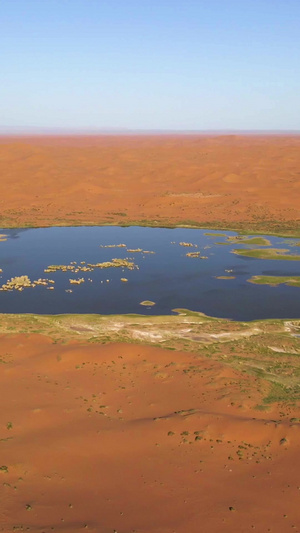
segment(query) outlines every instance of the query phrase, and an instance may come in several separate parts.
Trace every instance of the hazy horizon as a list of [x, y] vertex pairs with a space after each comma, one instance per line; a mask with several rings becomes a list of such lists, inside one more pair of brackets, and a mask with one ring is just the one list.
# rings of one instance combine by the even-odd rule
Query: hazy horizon
[[106, 135], [110, 136], [119, 135], [202, 135], [286, 135], [300, 135], [300, 129], [286, 130], [269, 130], [259, 129], [255, 130], [239, 129], [208, 129], [204, 130], [164, 129], [144, 129], [116, 128], [82, 129], [57, 128], [46, 128], [22, 127], [24, 128], [11, 127], [5, 128], [0, 126], [0, 137], [9, 136], [45, 136], [49, 135], [58, 136], [89, 136]]

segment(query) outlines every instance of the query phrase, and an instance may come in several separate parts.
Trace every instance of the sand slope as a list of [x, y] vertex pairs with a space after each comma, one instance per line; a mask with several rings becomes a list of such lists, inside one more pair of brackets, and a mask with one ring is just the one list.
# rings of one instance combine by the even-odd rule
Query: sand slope
[[0, 352], [1, 367], [0, 382], [1, 417], [0, 422], [0, 496], [1, 500], [0, 531], [77, 532], [85, 530], [95, 533], [173, 533], [272, 531], [277, 533], [299, 531], [299, 508], [300, 494], [299, 471], [299, 422], [289, 419], [275, 407], [265, 413], [252, 408], [260, 400], [255, 378], [211, 360], [192, 354], [130, 344], [91, 345], [72, 342], [61, 344], [41, 335], [1, 335]]
[[261, 225], [266, 231], [271, 220], [273, 228], [293, 228], [296, 222], [300, 220], [299, 209], [300, 185], [299, 167], [300, 163], [300, 136], [189, 136], [113, 136], [91, 137], [0, 137], [0, 182], [1, 192], [0, 205], [2, 224], [21, 226], [25, 224], [36, 225], [114, 223], [148, 220], [164, 223], [186, 223], [190, 222], [227, 224]]

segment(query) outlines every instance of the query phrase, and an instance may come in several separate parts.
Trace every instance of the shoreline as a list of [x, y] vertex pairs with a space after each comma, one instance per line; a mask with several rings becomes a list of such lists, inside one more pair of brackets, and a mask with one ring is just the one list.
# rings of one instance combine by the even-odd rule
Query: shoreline
[[[203, 321], [215, 321], [234, 324], [246, 325], [260, 323], [280, 323], [286, 321], [300, 321], [300, 317], [293, 317], [269, 318], [246, 320], [236, 320], [234, 319], [207, 315], [200, 311], [195, 311], [188, 309], [180, 308], [170, 310], [175, 314], [156, 314], [148, 315], [141, 313], [125, 313], [121, 314], [115, 313], [108, 314], [94, 313], [61, 313], [47, 314], [26, 312], [22, 313], [6, 313], [0, 312], [0, 321], [5, 317], [31, 317], [36, 318], [40, 317], [47, 318], [85, 318], [87, 317], [99, 319], [124, 318], [136, 318], [145, 319], [148, 321], [158, 319], [164, 320], [182, 317], [193, 317], [198, 318]], [[1, 324], [0, 326], [0, 334], [1, 332]]]
[[45, 224], [37, 222], [23, 223], [22, 225], [10, 223], [3, 223], [0, 218], [0, 224], [1, 230], [10, 229], [28, 229], [82, 227], [141, 227], [163, 229], [194, 229], [214, 231], [214, 230], [235, 232], [239, 235], [267, 235], [285, 238], [300, 238], [300, 224], [296, 229], [284, 226], [280, 226], [275, 230], [264, 228], [264, 226], [258, 227], [245, 222], [233, 225], [230, 224], [226, 225], [217, 222], [211, 223], [199, 223], [195, 221], [190, 221], [190, 223], [179, 222], [170, 223], [162, 221], [150, 220], [146, 221], [142, 220], [133, 220], [126, 222], [117, 220], [110, 222], [101, 221], [97, 222], [86, 221], [80, 222], [64, 220], [60, 223], [52, 224]]

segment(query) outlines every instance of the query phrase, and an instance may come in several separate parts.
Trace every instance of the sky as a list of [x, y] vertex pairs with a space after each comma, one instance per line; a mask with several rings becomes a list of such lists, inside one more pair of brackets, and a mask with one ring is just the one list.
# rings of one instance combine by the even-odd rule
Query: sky
[[0, 131], [63, 130], [77, 131], [118, 130], [220, 131], [235, 130], [300, 130], [300, 0], [0, 0]]

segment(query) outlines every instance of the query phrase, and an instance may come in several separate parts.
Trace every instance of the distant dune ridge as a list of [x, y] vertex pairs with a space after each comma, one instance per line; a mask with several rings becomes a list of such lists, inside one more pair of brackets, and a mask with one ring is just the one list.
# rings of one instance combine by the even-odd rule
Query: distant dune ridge
[[2, 225], [17, 225], [90, 224], [148, 221], [163, 223], [232, 224], [255, 225], [259, 222], [267, 226], [271, 222], [281, 226], [292, 227], [299, 222], [300, 175], [300, 135], [159, 135], [39, 136], [0, 136], [0, 167], [1, 195], [0, 204]]

